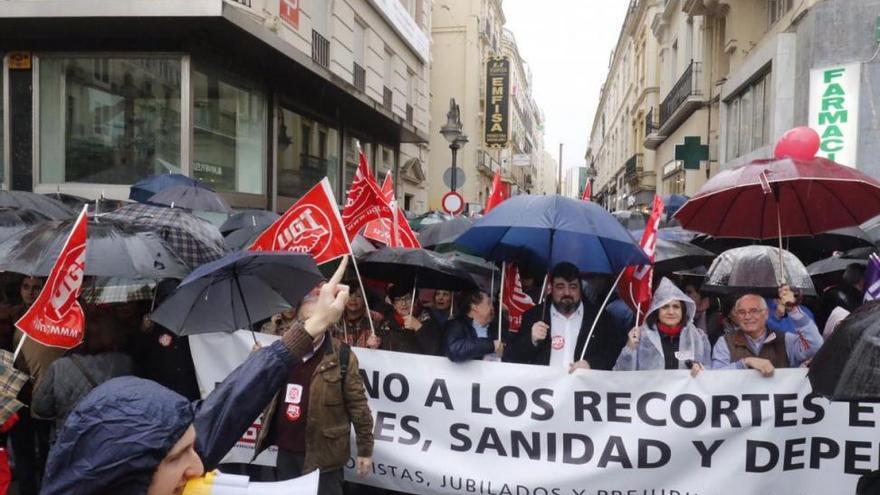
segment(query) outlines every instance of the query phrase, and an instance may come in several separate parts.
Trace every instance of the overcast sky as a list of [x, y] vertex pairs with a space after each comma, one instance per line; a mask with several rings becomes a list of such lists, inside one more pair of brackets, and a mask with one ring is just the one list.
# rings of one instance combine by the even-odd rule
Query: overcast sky
[[556, 159], [560, 142], [564, 142], [563, 167], [584, 165], [584, 156], [588, 143], [588, 136], [598, 102], [600, 90], [607, 74], [609, 56], [615, 45], [630, 0], [503, 0], [507, 28], [514, 33], [520, 54], [527, 62], [533, 73], [533, 97], [545, 115], [545, 147]]

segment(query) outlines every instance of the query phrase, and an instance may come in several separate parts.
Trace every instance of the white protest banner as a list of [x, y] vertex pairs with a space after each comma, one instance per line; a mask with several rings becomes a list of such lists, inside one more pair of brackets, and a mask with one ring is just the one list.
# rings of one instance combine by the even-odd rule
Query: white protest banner
[[[239, 330], [233, 334], [219, 333], [193, 335], [188, 337], [192, 356], [196, 371], [196, 376], [201, 396], [203, 399], [236, 368], [245, 361], [252, 352], [255, 337], [261, 347], [266, 347], [281, 337], [262, 333]], [[221, 462], [228, 463], [250, 463], [253, 458], [257, 436], [262, 426], [261, 418], [257, 418], [251, 427]], [[277, 449], [273, 446], [262, 453], [253, 463], [262, 465], [275, 466]]]
[[[547, 367], [476, 361], [457, 365], [446, 359], [357, 348], [356, 352], [375, 421], [374, 471], [364, 479], [355, 476], [353, 456], [346, 468], [346, 477], [357, 482], [418, 494], [470, 493], [480, 495], [662, 495], [787, 494], [854, 493], [859, 475], [880, 468], [880, 404], [833, 404], [812, 394], [803, 369], [777, 370], [773, 378], [763, 378], [754, 371], [705, 371], [694, 379], [685, 371], [633, 372], [579, 371], [572, 375]], [[251, 348], [245, 338], [235, 336], [241, 347]], [[215, 361], [221, 347], [212, 347], [211, 359]], [[206, 366], [196, 360], [197, 373]]]

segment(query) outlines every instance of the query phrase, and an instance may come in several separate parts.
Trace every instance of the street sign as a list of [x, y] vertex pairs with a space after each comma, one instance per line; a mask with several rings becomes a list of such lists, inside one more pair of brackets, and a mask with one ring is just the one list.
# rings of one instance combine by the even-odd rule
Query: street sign
[[[464, 170], [460, 167], [456, 167], [455, 172], [455, 184], [454, 188], [459, 189], [463, 187], [466, 181], [466, 175]], [[443, 176], [443, 181], [447, 188], [453, 189], [452, 180], [453, 175], [451, 166], [444, 171]]]
[[445, 212], [452, 215], [455, 215], [459, 213], [463, 210], [464, 204], [463, 197], [459, 193], [450, 191], [443, 196], [442, 201], [442, 207]]
[[526, 153], [522, 154], [514, 154], [512, 158], [512, 165], [520, 167], [531, 166], [531, 155]]

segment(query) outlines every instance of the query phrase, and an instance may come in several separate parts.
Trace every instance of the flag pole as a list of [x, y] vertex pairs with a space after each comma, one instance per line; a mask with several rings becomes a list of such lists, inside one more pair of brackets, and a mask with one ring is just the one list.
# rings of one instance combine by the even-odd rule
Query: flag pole
[[357, 277], [363, 300], [365, 305], [366, 313], [370, 327], [372, 337], [376, 335], [374, 325], [366, 291], [358, 268], [357, 262], [351, 247], [347, 234], [346, 233], [345, 239], [351, 254], [354, 269]]
[[22, 336], [14, 352], [13, 357], [13, 363], [15, 362], [21, 351], [24, 343], [28, 336], [26, 333], [22, 332]]
[[[498, 326], [498, 332], [496, 342], [501, 342], [503, 306], [503, 300], [504, 289], [506, 270], [506, 261], [502, 261], [502, 271], [500, 284], [499, 289], [499, 303]], [[490, 296], [490, 302], [491, 300], [491, 294]]]
[[579, 360], [583, 360], [585, 355], [586, 350], [596, 327], [599, 319], [607, 304], [612, 294], [616, 289], [620, 281], [625, 270], [625, 268], [620, 271], [620, 272], [611, 288], [605, 298], [596, 315], [581, 352]]

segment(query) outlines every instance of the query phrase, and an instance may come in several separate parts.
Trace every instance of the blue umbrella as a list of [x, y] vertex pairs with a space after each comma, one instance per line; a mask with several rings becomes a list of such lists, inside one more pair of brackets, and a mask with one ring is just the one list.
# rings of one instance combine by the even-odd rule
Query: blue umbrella
[[149, 198], [148, 203], [153, 204], [184, 208], [196, 211], [209, 212], [228, 213], [230, 209], [228, 204], [218, 194], [211, 190], [203, 187], [184, 185], [176, 185], [164, 189]]
[[551, 267], [560, 262], [567, 261], [577, 265], [582, 272], [611, 274], [619, 272], [627, 265], [648, 264], [648, 258], [627, 230], [612, 216], [597, 204], [558, 196], [543, 196], [521, 195], [506, 200], [477, 222], [456, 240], [456, 244], [485, 259], [523, 263], [529, 266]]
[[312, 257], [306, 254], [274, 252], [237, 252], [201, 266], [184, 279], [174, 291], [150, 316], [152, 320], [179, 335], [190, 335], [217, 332], [233, 332], [239, 329], [250, 329], [253, 322], [267, 318], [295, 305], [323, 279]]
[[184, 186], [197, 187], [212, 190], [209, 186], [202, 182], [184, 175], [171, 173], [151, 176], [141, 180], [131, 186], [130, 191], [129, 199], [134, 200], [140, 203], [148, 203], [153, 195], [171, 187], [178, 186]]
[[670, 218], [689, 200], [689, 196], [678, 194], [668, 194], [661, 197], [664, 204], [664, 213]]

